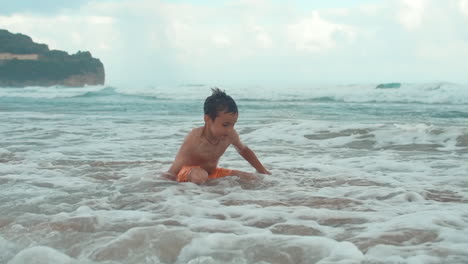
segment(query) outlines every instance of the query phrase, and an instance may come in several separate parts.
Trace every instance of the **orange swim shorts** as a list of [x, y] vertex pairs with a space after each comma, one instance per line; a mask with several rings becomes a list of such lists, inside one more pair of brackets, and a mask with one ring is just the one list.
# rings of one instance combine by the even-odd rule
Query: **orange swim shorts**
[[[188, 176], [192, 168], [200, 168], [200, 166], [183, 166], [182, 168], [177, 175], [176, 181], [181, 182], [187, 182], [188, 180]], [[231, 175], [232, 171], [233, 170], [222, 168], [216, 168], [212, 173], [208, 175], [208, 179], [212, 179], [219, 178]]]

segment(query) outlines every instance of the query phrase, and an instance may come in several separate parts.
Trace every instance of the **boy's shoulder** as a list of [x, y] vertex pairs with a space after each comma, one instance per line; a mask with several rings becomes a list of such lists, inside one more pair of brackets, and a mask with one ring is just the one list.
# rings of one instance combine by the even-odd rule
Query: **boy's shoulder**
[[203, 126], [201, 127], [194, 128], [187, 134], [186, 139], [189, 139], [200, 138], [203, 132], [203, 128], [204, 128]]
[[202, 127], [193, 128], [189, 133], [189, 135], [201, 135], [203, 131], [204, 127], [205, 126], [200, 126]]

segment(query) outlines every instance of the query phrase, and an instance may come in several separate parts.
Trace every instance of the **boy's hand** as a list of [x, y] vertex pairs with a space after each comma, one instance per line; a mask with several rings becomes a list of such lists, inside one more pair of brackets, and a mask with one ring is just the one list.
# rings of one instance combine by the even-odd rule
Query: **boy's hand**
[[159, 176], [162, 178], [164, 178], [170, 180], [176, 180], [176, 176], [169, 172], [164, 172]]
[[256, 175], [251, 173], [244, 172], [236, 170], [234, 170], [233, 173], [233, 175], [237, 176], [242, 179], [250, 180], [254, 180], [257, 179]]
[[242, 179], [249, 180], [253, 180], [257, 179], [256, 175], [251, 173], [247, 173], [245, 172], [241, 175], [238, 176]]
[[264, 174], [271, 175], [272, 173], [266, 169], [265, 169], [261, 171], [258, 171], [258, 173]]

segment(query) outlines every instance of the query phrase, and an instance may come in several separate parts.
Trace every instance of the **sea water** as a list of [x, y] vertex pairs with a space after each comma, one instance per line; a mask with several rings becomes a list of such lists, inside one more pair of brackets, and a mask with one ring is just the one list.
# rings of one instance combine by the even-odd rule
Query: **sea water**
[[[178, 183], [159, 177], [169, 167], [185, 136], [191, 129], [203, 125], [203, 101], [211, 94], [210, 85], [157, 86], [153, 87], [15, 88], [0, 88], [0, 263], [258, 263], [468, 263], [468, 86], [448, 83], [406, 84], [394, 89], [376, 89], [376, 85], [319, 85], [282, 87], [256, 86], [221, 86], [238, 102], [239, 120], [236, 126], [242, 141], [252, 149], [272, 174], [249, 181], [233, 177], [210, 180], [206, 184]], [[251, 172], [255, 171], [233, 148], [229, 148], [220, 161], [220, 166]]]

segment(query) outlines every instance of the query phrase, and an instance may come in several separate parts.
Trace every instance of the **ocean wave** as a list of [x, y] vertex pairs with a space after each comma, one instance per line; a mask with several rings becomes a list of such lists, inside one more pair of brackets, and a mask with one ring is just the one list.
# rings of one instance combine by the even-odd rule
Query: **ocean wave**
[[[364, 85], [323, 86], [305, 87], [295, 89], [281, 90], [266, 89], [264, 93], [239, 93], [239, 99], [249, 101], [261, 100], [268, 101], [297, 102], [321, 102], [328, 103], [332, 102], [341, 103], [384, 103], [407, 104], [452, 104], [459, 105], [468, 104], [468, 86], [464, 85], [449, 83], [408, 84], [404, 84], [397, 83], [400, 85], [395, 85], [390, 88], [383, 89], [374, 84]], [[249, 94], [247, 98], [244, 94]]]
[[[300, 103], [304, 102], [315, 103], [385, 103], [408, 104], [454, 104], [459, 105], [468, 104], [468, 85], [438, 82], [423, 84], [407, 84], [403, 83], [390, 89], [378, 89], [379, 84], [355, 85], [336, 85], [292, 87], [277, 87], [267, 86], [263, 87], [235, 86], [220, 87], [238, 101], [249, 102], [273, 102]], [[81, 88], [47, 87], [7, 88], [0, 88], [0, 98], [51, 98], [86, 98], [119, 97], [123, 100], [135, 98], [147, 100], [179, 100], [202, 101], [211, 93], [210, 86], [188, 86], [145, 87], [132, 87], [92, 86]]]
[[110, 96], [118, 94], [116, 91], [116, 88], [110, 87], [106, 87], [104, 88], [96, 91], [92, 91], [86, 92], [83, 94], [72, 96], [75, 98], [84, 98], [95, 97], [106, 96]]

